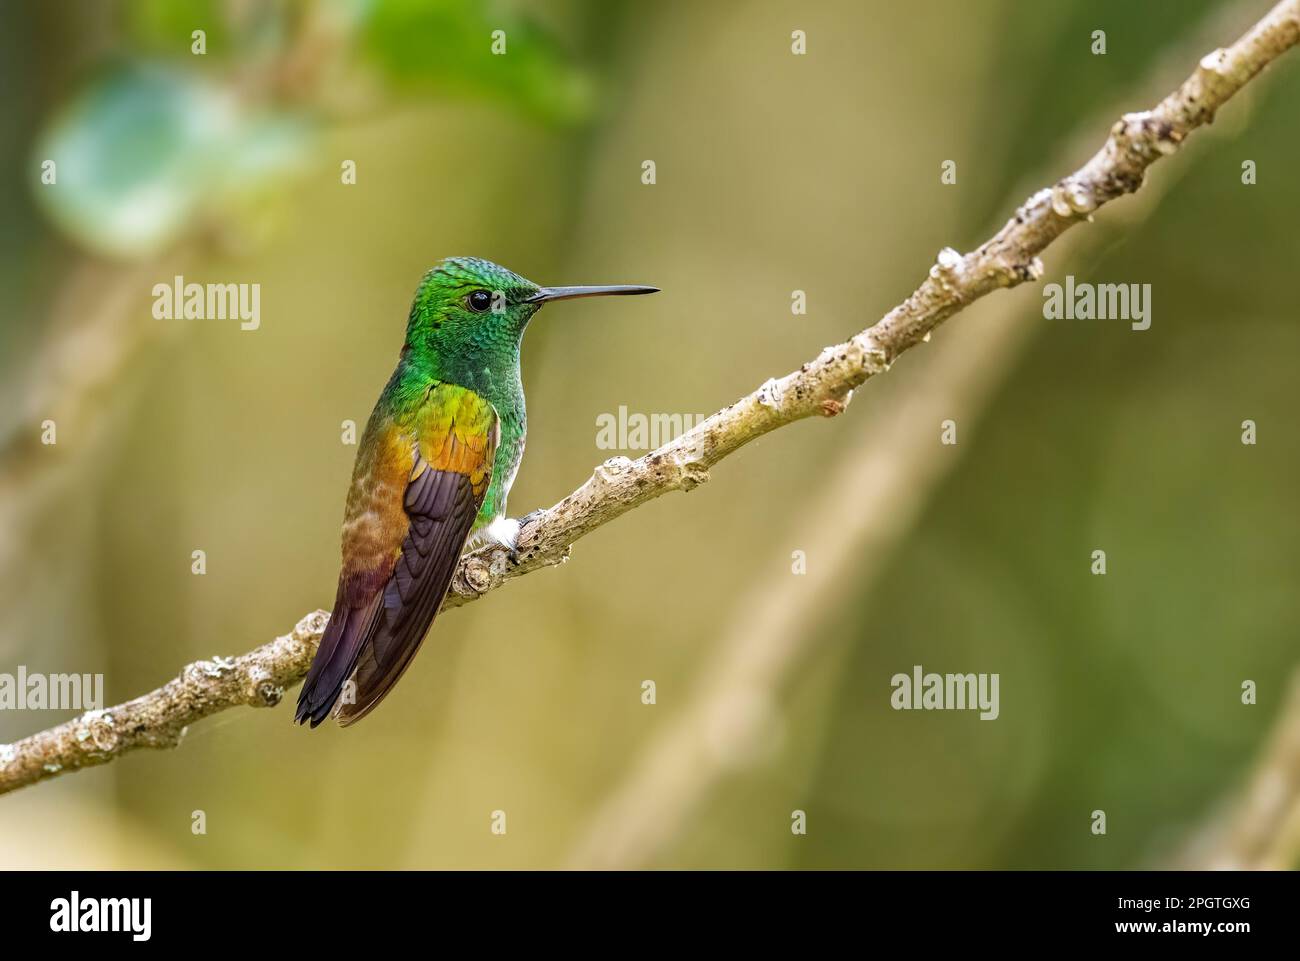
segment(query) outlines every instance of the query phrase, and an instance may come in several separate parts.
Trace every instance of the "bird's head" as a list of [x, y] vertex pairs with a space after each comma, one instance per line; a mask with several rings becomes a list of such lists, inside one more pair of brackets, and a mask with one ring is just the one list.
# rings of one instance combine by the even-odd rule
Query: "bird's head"
[[465, 256], [445, 259], [426, 273], [416, 293], [408, 320], [406, 348], [436, 355], [446, 361], [456, 358], [467, 364], [491, 363], [494, 353], [516, 351], [528, 321], [544, 305], [552, 301], [594, 296], [654, 293], [659, 288], [638, 286], [542, 287], [490, 261]]

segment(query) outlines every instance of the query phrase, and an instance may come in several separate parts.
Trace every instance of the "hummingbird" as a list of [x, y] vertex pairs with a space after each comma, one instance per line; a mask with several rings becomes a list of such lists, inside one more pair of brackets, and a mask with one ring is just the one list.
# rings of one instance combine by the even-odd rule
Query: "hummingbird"
[[552, 301], [599, 296], [655, 293], [659, 288], [631, 285], [542, 287], [497, 264], [475, 257], [446, 258], [427, 272], [416, 290], [398, 363], [370, 417], [358, 449], [342, 527], [342, 564], [333, 611], [300, 692], [295, 720], [316, 727], [333, 711], [349, 678], [356, 684], [336, 710], [339, 723], [345, 727], [367, 715], [392, 689], [414, 657], [439, 610], [463, 550], [496, 542], [516, 552], [520, 524], [506, 517], [506, 502], [525, 450], [526, 418], [520, 359], [523, 334], [534, 313]]

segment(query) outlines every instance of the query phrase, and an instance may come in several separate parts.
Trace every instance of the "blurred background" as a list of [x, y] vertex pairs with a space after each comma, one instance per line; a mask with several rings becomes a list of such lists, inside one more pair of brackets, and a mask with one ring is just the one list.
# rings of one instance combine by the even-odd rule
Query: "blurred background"
[[[559, 500], [612, 453], [595, 444], [601, 413], [707, 414], [872, 323], [919, 284], [941, 246], [976, 247], [1028, 196], [1086, 161], [1121, 112], [1146, 108], [1269, 7], [1249, 0], [883, 3], [386, 0], [291, 3], [66, 0], [0, 9], [3, 219], [0, 237], [0, 671], [103, 672], [108, 705], [160, 686], [189, 661], [249, 651], [333, 600], [344, 497], [356, 448], [341, 442], [342, 421], [364, 422], [396, 359], [416, 282], [442, 256], [482, 255], [544, 284], [647, 283], [664, 289], [644, 302], [576, 302], [541, 313], [524, 341], [530, 445], [509, 506], [516, 517]], [[1300, 68], [1293, 53], [1230, 104], [1213, 128], [1151, 173], [1144, 195], [1120, 201], [1045, 255], [1045, 280], [988, 298], [860, 391], [844, 417], [780, 429], [715, 467], [711, 484], [648, 504], [578, 543], [567, 566], [535, 573], [441, 619], [401, 686], [362, 726], [311, 732], [291, 725], [293, 692], [274, 710], [235, 709], [193, 726], [178, 751], [143, 753], [0, 797], [0, 867], [349, 868], [627, 866], [687, 868], [1125, 868], [1165, 862], [1211, 826], [1252, 772], [1283, 710], [1300, 620], [1295, 357]], [[1140, 334], [1121, 321], [1044, 321], [1040, 286], [1069, 274], [1094, 283], [1151, 283], [1153, 326]], [[935, 671], [1000, 673], [1000, 716], [891, 710], [891, 677], [918, 664]], [[153, 284], [186, 281], [261, 284], [260, 330], [231, 321], [154, 319]], [[50, 711], [0, 711], [0, 744], [72, 717]], [[940, 420], [958, 422], [958, 445], [939, 445]], [[58, 423], [56, 447], [38, 443], [45, 419]], [[1242, 420], [1258, 423], [1258, 445], [1240, 443]], [[1296, 845], [1281, 843], [1272, 865], [1294, 864]], [[1107, 551], [1107, 575], [1089, 573], [1095, 549]], [[1242, 681], [1257, 682], [1258, 704], [1241, 704]], [[791, 291], [806, 291], [807, 314], [791, 314]], [[207, 574], [191, 574], [191, 551], [206, 551]], [[793, 811], [807, 812], [807, 835], [791, 834]], [[1245, 159], [1257, 163], [1258, 185], [1241, 184]]]

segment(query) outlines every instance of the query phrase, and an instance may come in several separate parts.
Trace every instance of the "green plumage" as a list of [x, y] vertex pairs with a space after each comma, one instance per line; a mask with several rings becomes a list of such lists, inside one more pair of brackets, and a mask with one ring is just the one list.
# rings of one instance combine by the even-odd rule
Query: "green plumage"
[[504, 520], [507, 498], [525, 448], [526, 418], [520, 367], [521, 341], [530, 318], [547, 301], [589, 296], [654, 292], [648, 287], [543, 288], [498, 265], [472, 258], [452, 258], [429, 270], [419, 286], [408, 319], [406, 338], [397, 367], [376, 404], [359, 447], [343, 525], [342, 564], [334, 610], [299, 697], [296, 719], [316, 726], [338, 705], [339, 723], [353, 723], [373, 709], [404, 673], [438, 611], [461, 552], [468, 539], [495, 540], [514, 549], [519, 525]]
[[[418, 289], [409, 316], [406, 342], [395, 378], [403, 380], [402, 396], [408, 404], [428, 379], [458, 384], [473, 390], [494, 406], [500, 419], [500, 439], [492, 479], [474, 527], [478, 529], [505, 515], [507, 496], [523, 455], [526, 431], [526, 408], [521, 376], [521, 344], [526, 325], [542, 304], [524, 302], [539, 292], [539, 286], [497, 264], [469, 257], [448, 260], [428, 272]], [[483, 314], [458, 308], [459, 302], [474, 290], [487, 290], [494, 301]]]

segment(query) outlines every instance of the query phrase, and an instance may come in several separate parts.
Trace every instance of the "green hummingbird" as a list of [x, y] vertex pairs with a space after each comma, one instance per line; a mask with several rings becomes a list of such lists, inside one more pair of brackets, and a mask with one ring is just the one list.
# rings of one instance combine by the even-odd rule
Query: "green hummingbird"
[[333, 611], [299, 695], [295, 720], [317, 726], [331, 713], [350, 677], [356, 686], [337, 708], [339, 724], [346, 726], [367, 715], [394, 686], [415, 655], [439, 609], [463, 549], [494, 542], [516, 550], [520, 522], [506, 518], [506, 501], [525, 449], [526, 421], [520, 362], [521, 340], [531, 317], [547, 302], [581, 297], [654, 293], [659, 288], [643, 286], [542, 287], [488, 260], [464, 257], [446, 259], [426, 273], [415, 294], [399, 360], [371, 415], [357, 452], [342, 531], [342, 564]]

